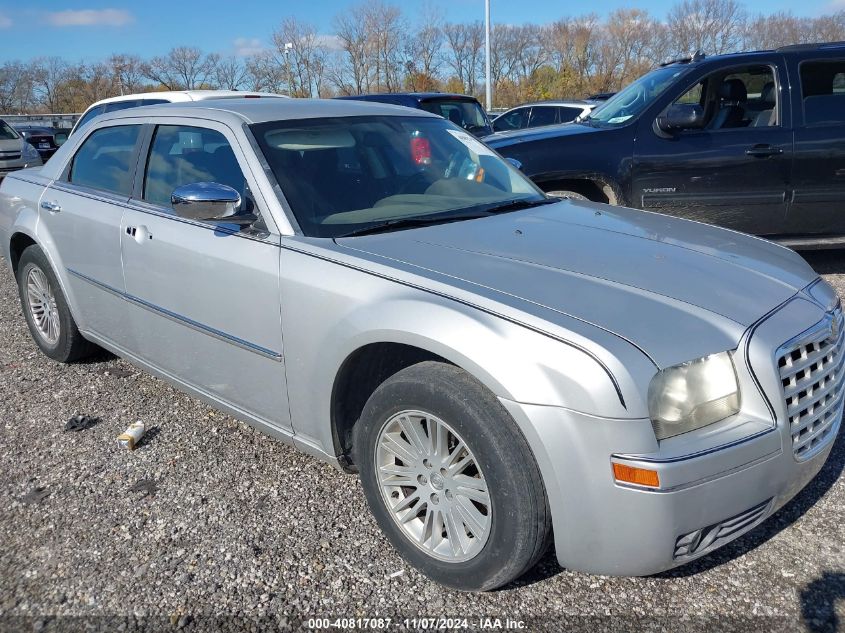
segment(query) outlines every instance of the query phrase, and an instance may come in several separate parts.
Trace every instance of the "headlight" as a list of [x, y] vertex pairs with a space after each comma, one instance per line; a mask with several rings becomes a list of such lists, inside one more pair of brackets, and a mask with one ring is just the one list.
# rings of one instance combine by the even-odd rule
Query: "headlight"
[[740, 397], [735, 368], [729, 352], [722, 352], [661, 370], [651, 381], [648, 393], [648, 404], [655, 435], [660, 440], [694, 430], [722, 420], [738, 412], [740, 404]]
[[40, 157], [40, 156], [36, 149], [28, 142], [24, 141], [22, 155], [25, 160], [32, 160]]

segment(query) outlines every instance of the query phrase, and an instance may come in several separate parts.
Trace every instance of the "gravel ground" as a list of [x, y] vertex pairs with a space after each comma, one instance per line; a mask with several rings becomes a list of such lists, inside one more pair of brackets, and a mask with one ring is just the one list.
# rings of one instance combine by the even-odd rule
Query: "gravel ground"
[[[470, 628], [481, 628], [485, 617], [522, 621], [526, 629], [832, 631], [845, 629], [845, 476], [845, 440], [841, 435], [823, 472], [796, 499], [756, 530], [705, 559], [661, 576], [634, 579], [592, 576], [561, 569], [550, 552], [533, 572], [513, 586], [483, 595], [447, 591], [408, 567], [391, 548], [368, 514], [358, 480], [269, 438], [109, 355], [69, 367], [54, 363], [42, 356], [28, 336], [13, 281], [0, 260], [0, 456], [0, 630], [279, 630], [295, 627], [313, 617], [391, 617], [407, 628], [424, 628], [425, 623], [403, 622], [404, 617], [466, 617]], [[845, 294], [845, 253], [809, 254], [811, 263]], [[114, 437], [139, 418], [155, 428], [136, 452], [118, 450]], [[96, 426], [77, 432], [64, 432], [65, 421], [76, 412], [100, 417]]]

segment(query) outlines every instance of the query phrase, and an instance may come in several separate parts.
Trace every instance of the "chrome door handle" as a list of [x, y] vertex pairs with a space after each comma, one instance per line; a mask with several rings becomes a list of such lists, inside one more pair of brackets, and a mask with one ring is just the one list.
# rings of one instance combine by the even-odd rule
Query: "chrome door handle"
[[39, 203], [41, 208], [48, 211], [52, 213], [57, 213], [61, 211], [61, 207], [58, 203], [43, 200]]
[[760, 144], [745, 150], [746, 155], [757, 157], [766, 157], [778, 155], [783, 153], [783, 149], [768, 145]]

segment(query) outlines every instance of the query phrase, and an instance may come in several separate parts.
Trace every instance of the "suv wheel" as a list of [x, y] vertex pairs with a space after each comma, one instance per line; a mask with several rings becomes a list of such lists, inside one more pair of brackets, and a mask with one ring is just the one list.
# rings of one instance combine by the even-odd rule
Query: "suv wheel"
[[355, 459], [369, 506], [391, 543], [407, 561], [438, 582], [463, 590], [490, 590], [512, 581], [533, 566], [546, 549], [550, 535], [550, 518], [541, 476], [527, 443], [505, 409], [491, 392], [463, 370], [445, 363], [425, 362], [404, 369], [387, 380], [372, 394], [354, 431]]
[[82, 337], [70, 312], [67, 302], [56, 277], [46, 257], [40, 248], [34, 245], [25, 249], [20, 258], [17, 271], [17, 279], [21, 304], [32, 338], [45, 355], [54, 360], [61, 362], [68, 362], [82, 358], [90, 354], [96, 347]]

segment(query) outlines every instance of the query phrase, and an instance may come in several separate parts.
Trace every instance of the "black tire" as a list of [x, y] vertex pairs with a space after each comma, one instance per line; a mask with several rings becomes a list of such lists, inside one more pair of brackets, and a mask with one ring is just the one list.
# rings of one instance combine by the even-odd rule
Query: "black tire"
[[566, 199], [581, 200], [586, 201], [590, 199], [582, 194], [573, 191], [563, 190], [555, 190], [553, 191], [546, 192], [547, 196], [562, 198]]
[[[20, 258], [17, 270], [17, 280], [22, 310], [33, 339], [44, 354], [55, 361], [66, 363], [84, 358], [94, 352], [98, 348], [85, 339], [80, 333], [72, 316], [65, 297], [54, 272], [42, 250], [38, 246], [32, 245], [25, 249]], [[47, 279], [54, 297], [59, 320], [59, 335], [55, 342], [49, 341], [34, 322], [27, 291], [27, 278], [34, 269], [40, 270]]]
[[[512, 418], [493, 394], [469, 374], [457, 367], [442, 362], [426, 361], [401, 370], [379, 386], [369, 399], [354, 430], [354, 455], [368, 504], [382, 530], [404, 559], [435, 581], [460, 590], [473, 591], [491, 590], [513, 581], [531, 568], [547, 549], [551, 534], [551, 520], [542, 478], [531, 450]], [[375, 464], [378, 439], [384, 426], [398, 413], [409, 410], [421, 411], [438, 417], [453, 428], [472, 452], [488, 484], [491, 512], [487, 539], [480, 551], [468, 560], [456, 562], [440, 560], [413, 543], [398, 524], [382, 495]]]

